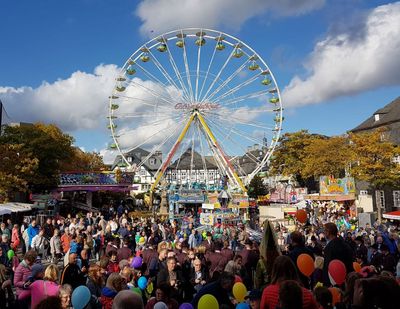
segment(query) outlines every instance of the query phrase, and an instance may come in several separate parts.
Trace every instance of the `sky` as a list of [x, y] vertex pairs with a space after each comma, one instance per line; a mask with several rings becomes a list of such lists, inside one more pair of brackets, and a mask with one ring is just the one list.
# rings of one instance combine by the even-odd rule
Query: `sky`
[[131, 54], [147, 41], [162, 33], [187, 27], [196, 27], [216, 29], [234, 36], [245, 42], [261, 55], [273, 73], [281, 92], [285, 118], [282, 132], [293, 132], [303, 129], [326, 135], [339, 135], [357, 126], [379, 109], [399, 96], [400, 84], [400, 2], [369, 0], [217, 0], [57, 0], [22, 0], [18, 1], [0, 0], [0, 97], [10, 118], [15, 122], [34, 122], [55, 123], [75, 138], [75, 145], [87, 151], [98, 151], [105, 155], [105, 160], [110, 161], [113, 157], [105, 150], [111, 139], [107, 128], [108, 98], [112, 93], [119, 70]]

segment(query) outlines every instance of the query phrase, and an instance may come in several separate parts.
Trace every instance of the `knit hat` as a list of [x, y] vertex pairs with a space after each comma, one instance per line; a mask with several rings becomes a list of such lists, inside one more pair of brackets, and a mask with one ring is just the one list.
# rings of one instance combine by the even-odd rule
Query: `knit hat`
[[44, 272], [44, 266], [41, 264], [34, 264], [31, 269], [31, 275], [30, 277], [34, 279], [40, 274]]

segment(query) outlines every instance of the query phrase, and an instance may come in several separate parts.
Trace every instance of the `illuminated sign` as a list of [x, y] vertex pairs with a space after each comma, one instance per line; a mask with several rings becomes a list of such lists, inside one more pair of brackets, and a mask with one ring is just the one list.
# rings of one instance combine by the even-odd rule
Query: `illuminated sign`
[[219, 104], [211, 103], [203, 103], [199, 102], [201, 103], [178, 103], [175, 105], [175, 109], [182, 110], [196, 110], [194, 109], [201, 110], [214, 110], [219, 108], [220, 106]]

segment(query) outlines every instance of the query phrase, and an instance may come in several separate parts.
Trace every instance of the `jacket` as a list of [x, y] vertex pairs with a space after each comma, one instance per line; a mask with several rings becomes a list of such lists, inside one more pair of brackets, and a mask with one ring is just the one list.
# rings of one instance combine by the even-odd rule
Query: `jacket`
[[102, 293], [100, 301], [101, 301], [102, 307], [104, 309], [112, 309], [113, 300], [114, 298], [117, 294], [117, 292], [107, 287], [105, 287], [102, 289]]
[[67, 264], [64, 268], [61, 277], [60, 281], [61, 285], [68, 284], [70, 284], [73, 289], [77, 288], [78, 286], [86, 284], [85, 283], [85, 278], [78, 265], [74, 264]]
[[30, 224], [27, 230], [27, 232], [29, 239], [29, 246], [31, 246], [33, 238], [37, 235], [38, 235], [39, 231], [39, 227], [37, 226], [34, 227], [31, 225]]
[[61, 241], [59, 236], [52, 236], [50, 240], [50, 250], [51, 254], [60, 254], [61, 252]]
[[24, 299], [29, 298], [31, 294], [30, 290], [26, 289], [23, 288], [24, 283], [26, 282], [31, 275], [31, 267], [27, 265], [25, 261], [22, 261], [18, 266], [15, 271], [14, 276], [14, 285], [16, 288], [16, 294], [18, 299]]

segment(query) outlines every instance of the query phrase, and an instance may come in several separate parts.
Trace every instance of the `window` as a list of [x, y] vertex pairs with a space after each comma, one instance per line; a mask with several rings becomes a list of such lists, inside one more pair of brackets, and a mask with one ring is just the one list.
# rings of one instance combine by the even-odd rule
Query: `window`
[[128, 162], [132, 162], [132, 157], [128, 156], [127, 159]]
[[394, 207], [400, 207], [400, 190], [395, 190], [397, 191], [393, 191], [393, 197]]
[[156, 161], [155, 158], [150, 158], [149, 162], [151, 166], [152, 165], [155, 165]]
[[382, 190], [377, 190], [375, 191], [376, 197], [376, 203], [377, 207], [384, 208], [385, 208], [385, 200], [384, 191]]
[[360, 195], [368, 195], [368, 191], [366, 190], [360, 190]]
[[400, 164], [400, 157], [398, 154], [397, 156], [393, 157], [392, 162], [398, 164]]
[[378, 114], [376, 114], [374, 115], [375, 121], [379, 121], [380, 119], [380, 115]]

